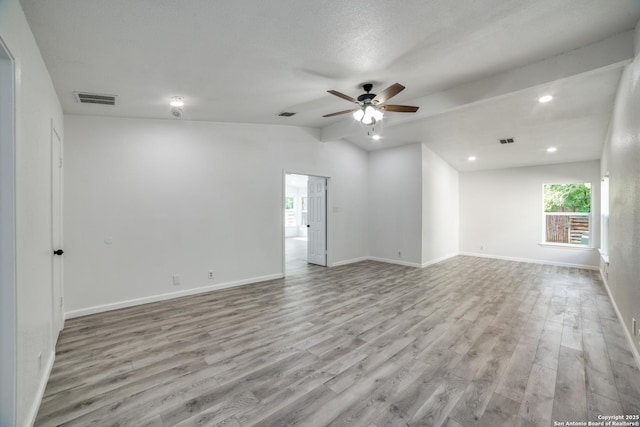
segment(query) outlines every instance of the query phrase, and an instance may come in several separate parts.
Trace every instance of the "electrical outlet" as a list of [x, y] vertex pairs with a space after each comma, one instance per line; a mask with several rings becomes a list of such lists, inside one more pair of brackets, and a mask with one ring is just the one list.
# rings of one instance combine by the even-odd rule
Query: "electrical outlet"
[[398, 257], [402, 257], [402, 252], [400, 251], [398, 251]]
[[480, 245], [480, 251], [483, 251], [483, 245]]
[[213, 271], [209, 271], [208, 274], [208, 279], [213, 279], [214, 277], [214, 273]]
[[633, 336], [638, 336], [638, 333], [637, 322], [635, 318], [632, 318], [632, 332]]
[[176, 275], [178, 274], [174, 275], [173, 276], [173, 285], [176, 286], [180, 285], [181, 284], [181, 280], [180, 275]]
[[43, 353], [39, 352], [37, 357], [38, 359], [38, 369], [41, 370], [42, 368], [42, 354]]

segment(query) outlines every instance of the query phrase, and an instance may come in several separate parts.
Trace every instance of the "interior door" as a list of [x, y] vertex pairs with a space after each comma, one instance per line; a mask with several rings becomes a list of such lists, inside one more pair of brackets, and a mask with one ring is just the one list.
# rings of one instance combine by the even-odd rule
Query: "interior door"
[[326, 178], [309, 176], [308, 183], [308, 226], [307, 258], [309, 263], [326, 266]]
[[52, 225], [52, 305], [53, 320], [52, 318], [54, 344], [56, 342], [59, 333], [63, 327], [63, 285], [62, 214], [62, 187], [63, 155], [61, 138], [52, 126], [51, 137], [51, 191], [52, 209], [51, 213]]

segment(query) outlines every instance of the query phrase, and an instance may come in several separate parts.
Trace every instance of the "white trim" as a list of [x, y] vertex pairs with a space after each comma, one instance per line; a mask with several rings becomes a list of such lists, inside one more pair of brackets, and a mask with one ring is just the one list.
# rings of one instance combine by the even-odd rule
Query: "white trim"
[[459, 253], [451, 253], [453, 254], [446, 255], [442, 257], [427, 261], [427, 262], [422, 263], [421, 268], [424, 268], [444, 261], [451, 258], [459, 255]]
[[488, 258], [512, 261], [529, 263], [550, 265], [564, 267], [577, 268], [591, 270], [599, 270], [599, 266], [579, 264], [567, 263], [553, 261], [524, 258], [512, 257], [495, 255], [474, 253], [468, 252], [461, 252], [460, 255], [484, 258]]
[[0, 425], [14, 426], [16, 422], [17, 412], [17, 288], [16, 263], [16, 160], [17, 108], [15, 59], [0, 36], [0, 59], [2, 92], [9, 94], [2, 99], [0, 119], [0, 344], [0, 404]]
[[602, 261], [608, 265], [609, 263], [609, 257], [608, 253], [606, 253], [604, 249], [600, 248], [599, 247], [598, 251], [600, 254]]
[[279, 273], [268, 275], [213, 285], [157, 295], [118, 302], [69, 311], [65, 313], [65, 319], [70, 319], [103, 312], [145, 304], [155, 302], [173, 299], [185, 296], [195, 295], [228, 288], [252, 284], [265, 281], [283, 278], [283, 274]]
[[35, 422], [38, 413], [44, 394], [45, 390], [51, 374], [55, 359], [55, 351], [52, 351], [47, 359], [47, 363], [45, 367], [44, 374], [41, 378], [37, 390], [35, 398], [32, 403], [31, 407], [28, 413], [26, 418], [28, 426], [33, 426]]
[[366, 257], [361, 257], [350, 259], [339, 261], [337, 261], [331, 264], [330, 267], [334, 267], [355, 263], [370, 260], [371, 258], [364, 256]]
[[558, 248], [577, 250], [592, 250], [597, 248], [591, 246], [574, 244], [562, 243], [545, 242], [541, 242], [537, 244], [540, 246]]
[[436, 264], [458, 255], [458, 253], [454, 253], [432, 260], [431, 260], [421, 264], [402, 261], [390, 259], [367, 256], [350, 259], [336, 262], [331, 265], [331, 267], [335, 267], [359, 262], [366, 261], [374, 261], [387, 263], [400, 265], [417, 268], [424, 268], [428, 266]]
[[625, 335], [629, 344], [637, 366], [640, 370], [640, 355], [634, 343], [633, 336], [628, 329], [621, 313], [617, 305], [610, 289], [601, 269], [600, 274], [607, 293], [616, 313], [618, 319], [625, 333]]
[[368, 260], [382, 262], [410, 267], [421, 268], [422, 266], [421, 264], [410, 262], [391, 259], [382, 258], [376, 257], [368, 257]]
[[409, 262], [377, 257], [366, 256], [349, 259], [345, 260], [337, 261], [327, 267], [336, 267], [360, 262], [367, 261], [373, 261], [406, 266], [418, 268], [423, 268], [443, 261], [461, 254], [457, 253], [453, 253], [448, 255], [432, 260], [426, 262], [422, 264], [413, 263]]

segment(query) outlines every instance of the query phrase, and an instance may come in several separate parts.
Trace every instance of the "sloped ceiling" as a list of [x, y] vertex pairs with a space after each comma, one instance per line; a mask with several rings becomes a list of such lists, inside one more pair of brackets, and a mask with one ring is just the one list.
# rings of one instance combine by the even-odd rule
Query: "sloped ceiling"
[[[493, 162], [477, 162], [472, 168], [492, 168], [599, 157], [621, 69], [634, 54], [630, 31], [640, 18], [640, 8], [635, 0], [483, 0], [447, 0], [390, 2], [386, 0], [309, 2], [297, 0], [258, 1], [162, 0], [20, 0], [66, 113], [128, 117], [172, 119], [167, 105], [172, 94], [186, 97], [183, 119], [292, 125], [321, 128], [324, 140], [345, 139], [371, 151], [404, 143], [423, 142], [461, 171], [470, 166], [459, 160], [475, 153], [479, 159], [494, 156]], [[379, 127], [384, 139], [375, 142], [367, 138], [367, 129], [355, 125], [349, 115], [322, 119], [323, 114], [350, 108], [349, 103], [325, 92], [331, 88], [356, 97], [363, 82], [374, 82], [374, 92], [398, 81], [408, 88], [392, 100], [396, 103], [421, 106], [419, 114], [388, 114]], [[75, 101], [74, 90], [119, 95], [116, 107], [79, 104]], [[482, 147], [502, 135], [516, 136], [522, 145], [500, 153]], [[554, 90], [554, 105], [542, 111], [535, 102], [541, 87]], [[530, 156], [531, 150], [539, 150], [552, 142], [560, 148], [555, 158]], [[586, 148], [573, 157], [562, 150], [561, 140], [574, 147], [578, 138]], [[476, 86], [490, 88], [466, 97], [475, 81]], [[294, 117], [277, 117], [282, 110], [296, 112]], [[499, 84], [490, 79], [495, 76], [505, 76]]]

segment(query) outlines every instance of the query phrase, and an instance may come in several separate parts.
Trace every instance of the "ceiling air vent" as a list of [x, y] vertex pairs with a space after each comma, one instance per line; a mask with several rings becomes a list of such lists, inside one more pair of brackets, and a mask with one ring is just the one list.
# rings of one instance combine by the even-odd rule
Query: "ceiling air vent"
[[290, 117], [296, 114], [295, 112], [282, 112], [278, 114], [278, 116], [283, 117]]
[[114, 106], [116, 103], [117, 96], [113, 95], [100, 94], [81, 92], [74, 92], [75, 97], [77, 102], [85, 104], [94, 104], [109, 105]]
[[500, 144], [507, 144], [514, 143], [515, 141], [515, 139], [513, 138], [506, 138], [502, 139], [499, 139]]

